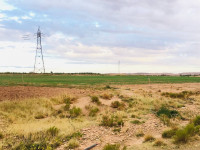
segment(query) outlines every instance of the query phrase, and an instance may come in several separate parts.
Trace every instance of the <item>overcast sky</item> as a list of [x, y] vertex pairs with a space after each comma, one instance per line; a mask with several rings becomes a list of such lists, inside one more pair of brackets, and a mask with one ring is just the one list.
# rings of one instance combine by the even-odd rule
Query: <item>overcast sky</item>
[[[23, 72], [29, 72], [33, 70], [36, 46], [36, 40], [33, 34], [37, 32], [38, 25], [45, 36], [42, 41], [45, 65], [47, 72], [87, 72], [114, 73], [118, 73], [118, 61], [121, 61], [120, 72], [132, 73], [141, 72], [200, 72], [200, 1], [198, 0], [0, 0], [0, 72], [8, 71]], [[23, 35], [30, 35], [30, 40], [23, 40]]]

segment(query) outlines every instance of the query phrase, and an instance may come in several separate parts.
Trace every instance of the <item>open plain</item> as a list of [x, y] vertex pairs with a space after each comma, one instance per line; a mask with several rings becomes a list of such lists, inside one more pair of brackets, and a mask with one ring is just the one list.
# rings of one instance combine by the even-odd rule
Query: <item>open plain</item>
[[122, 149], [134, 150], [135, 149], [143, 150], [150, 149], [179, 149], [183, 150], [192, 149], [196, 150], [200, 149], [200, 134], [199, 127], [200, 123], [198, 115], [200, 114], [200, 83], [165, 83], [159, 84], [148, 82], [145, 84], [132, 84], [133, 80], [130, 84], [121, 84], [115, 83], [111, 84], [105, 80], [103, 84], [73, 85], [67, 87], [53, 86], [39, 86], [9, 85], [0, 87], [0, 143], [1, 149], [55, 149], [59, 150], [68, 149], [72, 149], [83, 150], [92, 145], [97, 144], [93, 149], [96, 150], [109, 149], [113, 150]]

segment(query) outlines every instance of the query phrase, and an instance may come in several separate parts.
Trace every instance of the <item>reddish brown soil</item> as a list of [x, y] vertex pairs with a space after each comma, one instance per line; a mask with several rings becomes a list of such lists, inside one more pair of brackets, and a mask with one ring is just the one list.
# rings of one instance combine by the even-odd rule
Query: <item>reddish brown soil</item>
[[22, 100], [28, 98], [34, 98], [43, 97], [47, 97], [47, 98], [56, 96], [61, 95], [74, 95], [79, 96], [84, 95], [89, 93], [87, 90], [70, 88], [64, 88], [46, 87], [38, 87], [18, 86], [15, 86], [11, 87], [0, 87], [0, 101], [9, 100], [18, 100], [18, 99]]

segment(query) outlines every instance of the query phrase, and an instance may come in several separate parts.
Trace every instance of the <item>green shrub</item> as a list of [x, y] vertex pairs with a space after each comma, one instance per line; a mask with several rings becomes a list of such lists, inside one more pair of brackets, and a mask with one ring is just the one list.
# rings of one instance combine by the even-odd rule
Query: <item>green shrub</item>
[[188, 133], [183, 129], [179, 129], [176, 133], [174, 140], [175, 140], [175, 143], [186, 143], [188, 141], [189, 137]]
[[120, 150], [120, 145], [118, 144], [106, 144], [103, 149], [104, 150]]
[[174, 135], [175, 139], [174, 137], [175, 140], [175, 143], [186, 143], [189, 139], [191, 136], [195, 135], [195, 131], [196, 131], [194, 124], [188, 124], [187, 126], [182, 129], [180, 129], [177, 131], [175, 137]]
[[66, 99], [64, 99], [65, 104], [64, 109], [64, 110], [68, 111], [70, 109], [71, 103], [70, 99], [68, 98]]
[[59, 132], [59, 129], [54, 126], [52, 127], [50, 127], [47, 131], [48, 134], [54, 137], [55, 136], [57, 136]]
[[103, 126], [114, 127], [119, 127], [124, 125], [124, 122], [122, 118], [118, 116], [114, 115], [110, 116], [106, 115], [105, 114], [102, 118], [101, 124], [99, 124]]
[[77, 116], [81, 115], [82, 111], [80, 108], [74, 106], [73, 108], [69, 110], [70, 116], [70, 117], [74, 118], [75, 117], [79, 117]]
[[179, 129], [175, 128], [173, 129], [164, 131], [162, 134], [162, 137], [165, 138], [172, 138], [175, 134], [176, 136], [176, 131]]
[[174, 110], [170, 110], [164, 107], [162, 107], [158, 110], [157, 115], [158, 116], [165, 115], [169, 118], [172, 118], [177, 116], [180, 115], [178, 111]]
[[133, 124], [138, 124], [136, 125], [143, 123], [138, 120], [135, 120], [130, 122]]
[[98, 97], [96, 96], [92, 96], [91, 99], [92, 102], [98, 104], [98, 105], [101, 104], [101, 103]]
[[96, 115], [99, 111], [100, 110], [96, 107], [91, 107], [93, 108], [90, 108], [89, 112], [90, 110], [89, 115], [89, 116], [93, 116], [92, 117], [96, 116]]
[[196, 126], [200, 125], [200, 116], [196, 116], [196, 117], [193, 121], [194, 125]]

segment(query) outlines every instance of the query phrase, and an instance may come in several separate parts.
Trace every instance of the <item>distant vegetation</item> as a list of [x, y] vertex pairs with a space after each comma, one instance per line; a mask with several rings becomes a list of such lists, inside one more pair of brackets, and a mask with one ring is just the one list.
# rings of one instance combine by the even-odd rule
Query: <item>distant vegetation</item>
[[[188, 76], [156, 76], [134, 75], [105, 75], [88, 73], [82, 74], [14, 74], [8, 73], [10, 74], [0, 74], [0, 86], [11, 86], [15, 85], [36, 86], [49, 86], [66, 87], [72, 85], [93, 85], [102, 84], [106, 85], [117, 84], [139, 84], [160, 83], [191, 83], [200, 82], [200, 77]], [[108, 89], [111, 86], [107, 86]]]

